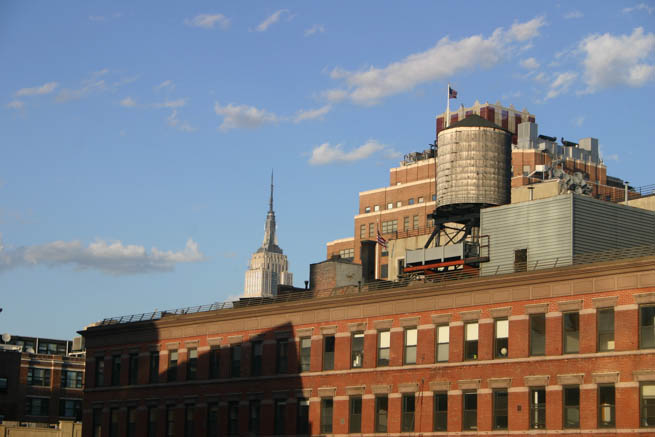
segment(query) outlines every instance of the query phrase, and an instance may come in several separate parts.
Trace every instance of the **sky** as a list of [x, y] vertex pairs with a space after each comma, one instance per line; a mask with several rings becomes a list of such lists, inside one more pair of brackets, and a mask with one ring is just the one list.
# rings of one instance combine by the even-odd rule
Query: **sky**
[[275, 171], [275, 206], [279, 244], [288, 258], [296, 287], [309, 277], [309, 264], [326, 259], [326, 241], [352, 236], [359, 192], [388, 185], [389, 171], [407, 153], [426, 149], [435, 137], [435, 116], [445, 110], [447, 83], [460, 93], [450, 108], [497, 101], [534, 113], [541, 133], [573, 140], [597, 137], [609, 173], [638, 186], [655, 183], [652, 171], [655, 162], [653, 108], [655, 93], [655, 1], [500, 2], [374, 1], [289, 2], [0, 1], [0, 308], [0, 332], [55, 338], [72, 338], [79, 329], [101, 318], [226, 301], [241, 295], [249, 257], [262, 243], [268, 201], [270, 173]]

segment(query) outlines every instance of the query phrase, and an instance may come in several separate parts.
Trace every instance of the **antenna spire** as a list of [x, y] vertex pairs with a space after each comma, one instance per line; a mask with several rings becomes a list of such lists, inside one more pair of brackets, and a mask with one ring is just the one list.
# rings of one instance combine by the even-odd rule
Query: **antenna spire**
[[271, 189], [269, 205], [269, 212], [272, 212], [273, 210], [273, 193], [274, 189], [273, 176], [273, 171], [272, 169], [271, 176]]

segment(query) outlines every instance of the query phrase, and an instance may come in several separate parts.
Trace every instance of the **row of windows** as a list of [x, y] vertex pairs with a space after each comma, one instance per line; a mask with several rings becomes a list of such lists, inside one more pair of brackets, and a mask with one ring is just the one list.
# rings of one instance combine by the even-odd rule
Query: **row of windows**
[[[27, 384], [33, 386], [40, 386], [49, 387], [51, 384], [51, 369], [35, 368], [29, 367], [27, 373]], [[83, 372], [77, 371], [64, 370], [61, 374], [61, 386], [65, 388], [82, 388], [83, 381]]]
[[[406, 205], [413, 205], [416, 203], [424, 203], [424, 198], [425, 197], [421, 196], [416, 198], [409, 198]], [[391, 202], [387, 203], [386, 208], [388, 210], [395, 208], [393, 207], [399, 208], [403, 205], [402, 201], [396, 201], [395, 203]], [[371, 211], [376, 212], [380, 211], [380, 205], [374, 205], [373, 207], [367, 206], [364, 209], [364, 213], [370, 213]], [[432, 201], [436, 201], [436, 195], [432, 193]]]
[[[406, 232], [412, 230], [419, 230], [419, 215], [415, 215], [413, 216], [407, 216], [403, 217], [403, 222], [402, 231]], [[368, 223], [370, 224], [360, 224], [360, 239], [364, 239], [368, 237], [375, 237], [376, 233], [376, 227], [375, 223]], [[381, 233], [384, 234], [390, 234], [398, 231], [398, 219], [391, 220], [382, 222]], [[434, 225], [434, 220], [428, 216], [426, 219], [426, 226], [430, 227]]]
[[[25, 404], [25, 414], [29, 416], [49, 416], [50, 403], [50, 399], [46, 398], [40, 398], [36, 397], [32, 398], [28, 397]], [[79, 421], [82, 419], [82, 400], [77, 400], [61, 399], [59, 402], [59, 417], [66, 418], [73, 418]]]

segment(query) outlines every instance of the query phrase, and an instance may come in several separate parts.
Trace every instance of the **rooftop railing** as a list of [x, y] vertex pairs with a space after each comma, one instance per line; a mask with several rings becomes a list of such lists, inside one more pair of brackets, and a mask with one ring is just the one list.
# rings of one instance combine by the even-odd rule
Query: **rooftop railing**
[[360, 295], [388, 290], [403, 289], [409, 287], [416, 288], [445, 286], [457, 281], [474, 280], [482, 278], [491, 278], [503, 275], [508, 275], [570, 267], [572, 265], [579, 265], [638, 258], [650, 256], [655, 256], [655, 244], [618, 249], [608, 251], [588, 253], [565, 258], [553, 258], [499, 266], [489, 273], [480, 274], [479, 270], [475, 269], [467, 270], [454, 270], [441, 273], [404, 278], [396, 281], [376, 281], [364, 284], [341, 287], [332, 289], [289, 292], [271, 297], [249, 298], [236, 301], [218, 302], [206, 305], [189, 307], [109, 318], [104, 319], [93, 326], [105, 326], [158, 320], [170, 316], [229, 310], [260, 305], [300, 301], [308, 299], [316, 299]]

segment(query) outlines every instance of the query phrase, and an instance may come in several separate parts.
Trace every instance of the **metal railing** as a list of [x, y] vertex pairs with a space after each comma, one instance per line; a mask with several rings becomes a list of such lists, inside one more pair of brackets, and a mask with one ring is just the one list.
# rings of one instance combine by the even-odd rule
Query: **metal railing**
[[311, 299], [331, 298], [360, 295], [388, 290], [395, 290], [410, 287], [415, 289], [426, 287], [432, 288], [451, 284], [455, 281], [472, 280], [483, 278], [490, 278], [503, 275], [552, 269], [563, 268], [573, 265], [589, 264], [651, 256], [655, 256], [655, 244], [613, 250], [601, 252], [587, 253], [565, 258], [556, 258], [532, 261], [520, 265], [514, 264], [499, 266], [491, 272], [481, 275], [479, 270], [457, 270], [415, 278], [407, 278], [396, 281], [375, 281], [370, 283], [323, 290], [311, 290], [295, 292], [289, 292], [272, 297], [250, 298], [237, 301], [219, 302], [211, 304], [109, 318], [104, 319], [93, 326], [102, 326], [159, 320], [169, 316], [190, 314], [233, 309], [267, 304], [293, 302]]

